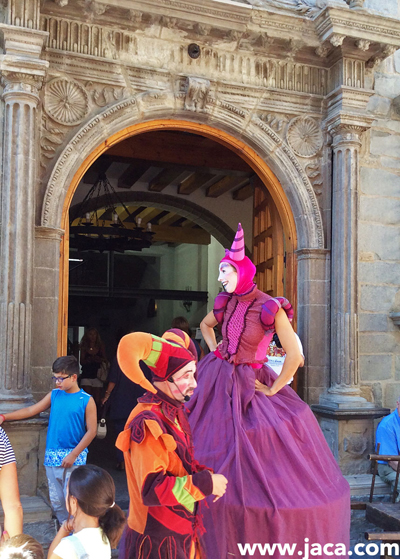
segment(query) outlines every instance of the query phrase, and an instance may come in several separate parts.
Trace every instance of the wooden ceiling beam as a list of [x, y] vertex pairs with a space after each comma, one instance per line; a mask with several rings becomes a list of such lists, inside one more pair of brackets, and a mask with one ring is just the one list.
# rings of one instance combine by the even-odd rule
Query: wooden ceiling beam
[[130, 216], [126, 217], [124, 221], [124, 223], [130, 223], [135, 221], [137, 216], [144, 210], [147, 208], [145, 206], [141, 206], [136, 209], [132, 211], [131, 212], [131, 208], [128, 208], [130, 213]]
[[181, 168], [177, 168], [171, 167], [173, 168], [165, 169], [150, 181], [148, 186], [148, 190], [152, 192], [161, 192], [169, 185], [179, 177], [183, 172]]
[[[162, 209], [155, 209], [156, 208], [150, 207], [145, 207], [138, 215], [137, 213], [137, 218], [141, 218], [144, 223], [147, 223], [148, 219], [149, 220], [149, 215], [154, 214], [153, 216], [153, 217], [162, 211]], [[154, 212], [156, 210], [156, 211], [155, 215]]]
[[216, 177], [216, 174], [206, 173], [199, 173], [195, 172], [183, 181], [181, 183], [178, 188], [178, 194], [185, 195], [189, 195], [201, 187], [212, 179]]
[[150, 160], [186, 166], [203, 167], [214, 167], [223, 169], [249, 172], [250, 168], [246, 162], [232, 150], [213, 140], [198, 135], [167, 131], [154, 132], [135, 135], [113, 146], [107, 151], [108, 155], [121, 156], [138, 159]]
[[173, 212], [170, 212], [169, 215], [164, 217], [159, 220], [159, 225], [162, 226], [168, 226], [177, 221], [181, 216]]
[[234, 200], [243, 201], [253, 196], [254, 191], [254, 187], [250, 181], [249, 183], [236, 190], [232, 193], [232, 197]]
[[185, 164], [181, 159], [179, 163], [169, 162], [163, 162], [150, 158], [151, 153], [148, 159], [138, 159], [113, 153], [114, 149], [110, 148], [106, 153], [101, 156], [102, 158], [107, 159], [112, 163], [121, 163], [127, 165], [131, 164], [136, 165], [147, 164], [147, 168], [154, 167], [163, 170], [163, 169], [180, 168], [182, 173], [202, 173], [216, 175], [225, 175], [245, 177], [249, 177], [254, 172], [248, 166], [245, 170], [241, 170], [218, 168], [211, 166], [204, 167]]
[[250, 180], [237, 177], [226, 176], [214, 184], [207, 188], [206, 195], [208, 197], [217, 198], [235, 188], [243, 186]]
[[141, 227], [145, 227], [147, 223], [152, 222], [152, 220], [157, 218], [163, 211], [161, 208], [148, 208], [148, 210], [152, 210], [145, 214], [147, 215], [140, 214], [141, 219], [142, 217], [142, 222]]
[[175, 227], [171, 227], [160, 225], [154, 225], [152, 230], [155, 234], [153, 238], [154, 241], [162, 241], [170, 243], [191, 244], [195, 244], [208, 245], [212, 241], [209, 233], [202, 229], [196, 229]]
[[118, 179], [117, 187], [123, 189], [130, 189], [144, 174], [150, 167], [150, 164], [147, 162], [140, 161], [136, 161], [131, 163]]

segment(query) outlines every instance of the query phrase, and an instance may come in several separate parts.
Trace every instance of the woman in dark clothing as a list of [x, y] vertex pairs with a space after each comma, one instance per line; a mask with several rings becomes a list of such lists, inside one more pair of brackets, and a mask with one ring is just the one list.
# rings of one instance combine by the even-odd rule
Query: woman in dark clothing
[[[138, 404], [137, 399], [143, 395], [145, 391], [141, 386], [131, 381], [122, 371], [115, 356], [112, 361], [108, 378], [108, 385], [104, 396], [101, 402], [103, 405], [108, 401], [110, 406], [109, 411], [110, 418], [113, 422], [116, 433], [118, 434], [124, 430], [126, 422], [132, 410]], [[117, 466], [118, 470], [124, 470], [124, 459], [122, 451], [116, 448]], [[140, 363], [140, 367], [148, 380], [151, 373], [145, 363]]]
[[94, 328], [89, 328], [82, 338], [80, 345], [80, 361], [82, 373], [80, 379], [80, 386], [83, 387], [85, 391], [93, 397], [97, 407], [100, 405], [101, 391], [103, 386], [103, 382], [97, 378], [97, 373], [102, 363], [107, 361], [104, 345], [97, 330]]

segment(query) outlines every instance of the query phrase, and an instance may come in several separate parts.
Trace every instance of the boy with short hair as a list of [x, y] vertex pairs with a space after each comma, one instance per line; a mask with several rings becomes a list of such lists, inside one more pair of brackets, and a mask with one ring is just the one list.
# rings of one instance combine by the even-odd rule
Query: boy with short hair
[[92, 397], [78, 386], [79, 365], [77, 359], [73, 356], [64, 356], [58, 358], [53, 364], [53, 379], [57, 386], [41, 400], [34, 405], [5, 414], [0, 414], [0, 425], [5, 421], [24, 419], [32, 417], [46, 410], [51, 406], [49, 424], [47, 433], [45, 457], [44, 463], [48, 480], [50, 500], [55, 514], [60, 524], [69, 518], [65, 503], [66, 489], [70, 475], [75, 468], [86, 463], [88, 451], [87, 447], [96, 435], [97, 427], [97, 419], [96, 406]]

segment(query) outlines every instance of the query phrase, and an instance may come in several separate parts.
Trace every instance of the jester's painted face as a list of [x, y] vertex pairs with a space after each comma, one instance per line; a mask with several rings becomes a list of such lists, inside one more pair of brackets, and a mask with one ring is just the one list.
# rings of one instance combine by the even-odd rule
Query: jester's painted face
[[220, 281], [224, 289], [227, 293], [231, 293], [235, 292], [237, 286], [238, 280], [237, 272], [234, 267], [230, 264], [226, 262], [221, 262], [219, 268], [219, 274], [218, 281]]
[[172, 374], [173, 383], [169, 383], [169, 388], [174, 399], [183, 403], [185, 396], [192, 396], [193, 392], [197, 385], [195, 378], [196, 370], [196, 364], [194, 360], [178, 371], [173, 375]]

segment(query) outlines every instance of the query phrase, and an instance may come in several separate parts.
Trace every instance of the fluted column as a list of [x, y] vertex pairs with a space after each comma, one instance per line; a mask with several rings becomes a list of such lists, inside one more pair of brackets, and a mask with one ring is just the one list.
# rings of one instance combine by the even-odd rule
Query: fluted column
[[366, 127], [336, 121], [330, 130], [333, 140], [332, 222], [331, 273], [331, 383], [327, 396], [321, 398], [320, 403], [335, 403], [339, 406], [361, 406], [368, 405], [365, 399], [360, 397], [358, 361], [358, 279], [357, 275], [358, 263], [358, 207], [359, 161], [361, 142], [361, 135]]
[[[32, 321], [35, 190], [38, 173], [38, 116], [39, 94], [47, 66], [46, 62], [36, 58], [37, 53], [27, 52], [25, 57], [21, 56], [24, 43], [20, 41], [19, 57], [7, 53], [7, 45], [11, 44], [15, 51], [15, 40], [12, 36], [13, 31], [3, 27], [2, 31], [5, 38], [6, 54], [1, 57], [1, 80], [3, 88], [2, 98], [4, 103], [1, 190], [1, 199], [0, 280], [0, 400], [7, 401], [7, 407], [20, 404], [30, 400], [31, 333]], [[28, 30], [35, 40], [35, 32]], [[18, 41], [22, 31], [18, 30]], [[44, 39], [39, 35], [37, 42]], [[25, 45], [28, 51], [30, 45]]]

